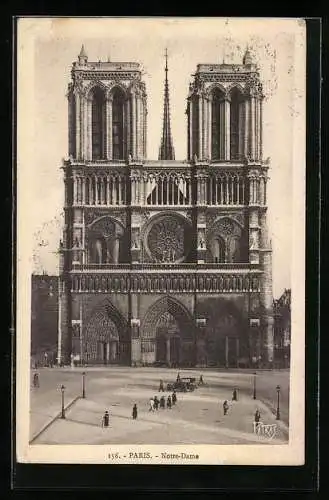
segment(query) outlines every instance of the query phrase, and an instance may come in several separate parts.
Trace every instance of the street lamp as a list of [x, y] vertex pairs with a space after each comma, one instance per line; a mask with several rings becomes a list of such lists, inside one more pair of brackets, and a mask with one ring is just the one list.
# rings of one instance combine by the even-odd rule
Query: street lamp
[[85, 392], [85, 377], [86, 373], [84, 372], [82, 372], [82, 398], [85, 398], [86, 397]]
[[256, 397], [256, 377], [257, 373], [255, 371], [254, 376], [253, 382], [254, 380], [253, 389], [253, 398], [255, 401]]
[[280, 420], [280, 405], [279, 407], [280, 403], [280, 385], [277, 385], [276, 389], [277, 391], [277, 407], [276, 416], [276, 420]]
[[65, 415], [64, 400], [65, 386], [62, 384], [60, 388], [61, 392], [62, 399], [61, 397], [62, 403], [61, 414], [61, 418], [64, 419], [66, 418]]

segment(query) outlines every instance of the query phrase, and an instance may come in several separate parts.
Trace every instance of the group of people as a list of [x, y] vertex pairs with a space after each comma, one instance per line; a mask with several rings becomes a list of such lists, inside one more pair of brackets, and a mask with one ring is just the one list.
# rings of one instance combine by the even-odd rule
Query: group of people
[[[177, 395], [175, 389], [172, 394], [173, 395], [168, 395], [167, 400], [163, 395], [160, 399], [156, 396], [150, 398], [149, 403], [149, 411], [155, 412], [159, 409], [165, 409], [167, 406], [167, 409], [171, 409], [173, 405], [175, 405], [177, 401]], [[110, 415], [108, 410], [106, 410], [103, 415], [101, 424], [103, 428], [105, 427], [109, 427], [110, 421]], [[136, 420], [138, 416], [138, 410], [137, 405], [135, 402], [132, 409], [132, 416], [133, 420]]]
[[176, 404], [177, 400], [177, 395], [175, 389], [172, 394], [173, 395], [169, 395], [168, 394], [167, 401], [163, 395], [159, 400], [157, 396], [155, 396], [152, 398], [150, 398], [149, 405], [149, 411], [155, 411], [159, 409], [159, 408], [164, 409], [166, 408], [170, 409]]

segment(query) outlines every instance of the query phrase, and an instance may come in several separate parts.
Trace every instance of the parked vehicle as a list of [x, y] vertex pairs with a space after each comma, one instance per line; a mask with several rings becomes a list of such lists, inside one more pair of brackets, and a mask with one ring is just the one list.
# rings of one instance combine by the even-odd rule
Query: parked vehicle
[[178, 392], [190, 392], [194, 391], [197, 387], [196, 380], [194, 377], [183, 377], [179, 379], [181, 380], [176, 381], [173, 383], [168, 383], [167, 386], [167, 391], [172, 391], [174, 390]]

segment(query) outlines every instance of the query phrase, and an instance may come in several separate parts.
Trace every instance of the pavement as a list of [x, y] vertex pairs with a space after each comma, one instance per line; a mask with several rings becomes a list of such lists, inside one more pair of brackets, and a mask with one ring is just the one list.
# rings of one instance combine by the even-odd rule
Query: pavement
[[[148, 403], [151, 396], [166, 396], [170, 393], [158, 393], [159, 379], [163, 380], [165, 384], [176, 379], [178, 369], [117, 367], [103, 368], [86, 368], [86, 399], [81, 398], [82, 377], [80, 368], [66, 368], [40, 369], [40, 388], [31, 388], [30, 436], [34, 444], [105, 444], [109, 443], [122, 444], [269, 444], [269, 437], [253, 434], [253, 417], [257, 408], [261, 414], [261, 421], [265, 424], [277, 424], [276, 435], [270, 440], [270, 444], [288, 444], [288, 427], [285, 422], [276, 420], [271, 407], [275, 408], [276, 396], [275, 386], [279, 383], [284, 394], [281, 404], [281, 413], [288, 414], [287, 397], [289, 390], [289, 372], [258, 372], [256, 381], [257, 399], [253, 399], [253, 374], [239, 371], [202, 371], [206, 385], [198, 388], [192, 393], [177, 393], [177, 404], [172, 408], [150, 412]], [[59, 387], [62, 383], [65, 387], [65, 406], [76, 400], [66, 411], [66, 419], [57, 418], [61, 407], [61, 396]], [[110, 428], [101, 428], [101, 420], [105, 410], [110, 412]], [[181, 377], [192, 376], [199, 378], [200, 370], [180, 370]], [[228, 414], [224, 417], [222, 405], [226, 398], [230, 404]], [[132, 407], [135, 402], [138, 408], [138, 420], [132, 420]], [[238, 387], [238, 402], [231, 401], [233, 387]]]

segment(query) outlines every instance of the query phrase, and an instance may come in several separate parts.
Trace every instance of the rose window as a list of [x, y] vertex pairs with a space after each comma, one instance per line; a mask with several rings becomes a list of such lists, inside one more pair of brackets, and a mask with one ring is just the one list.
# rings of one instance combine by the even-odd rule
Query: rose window
[[148, 235], [147, 242], [149, 250], [153, 259], [157, 262], [176, 262], [184, 259], [185, 243], [185, 228], [183, 222], [173, 217], [168, 217], [162, 219], [154, 224], [153, 225]]

